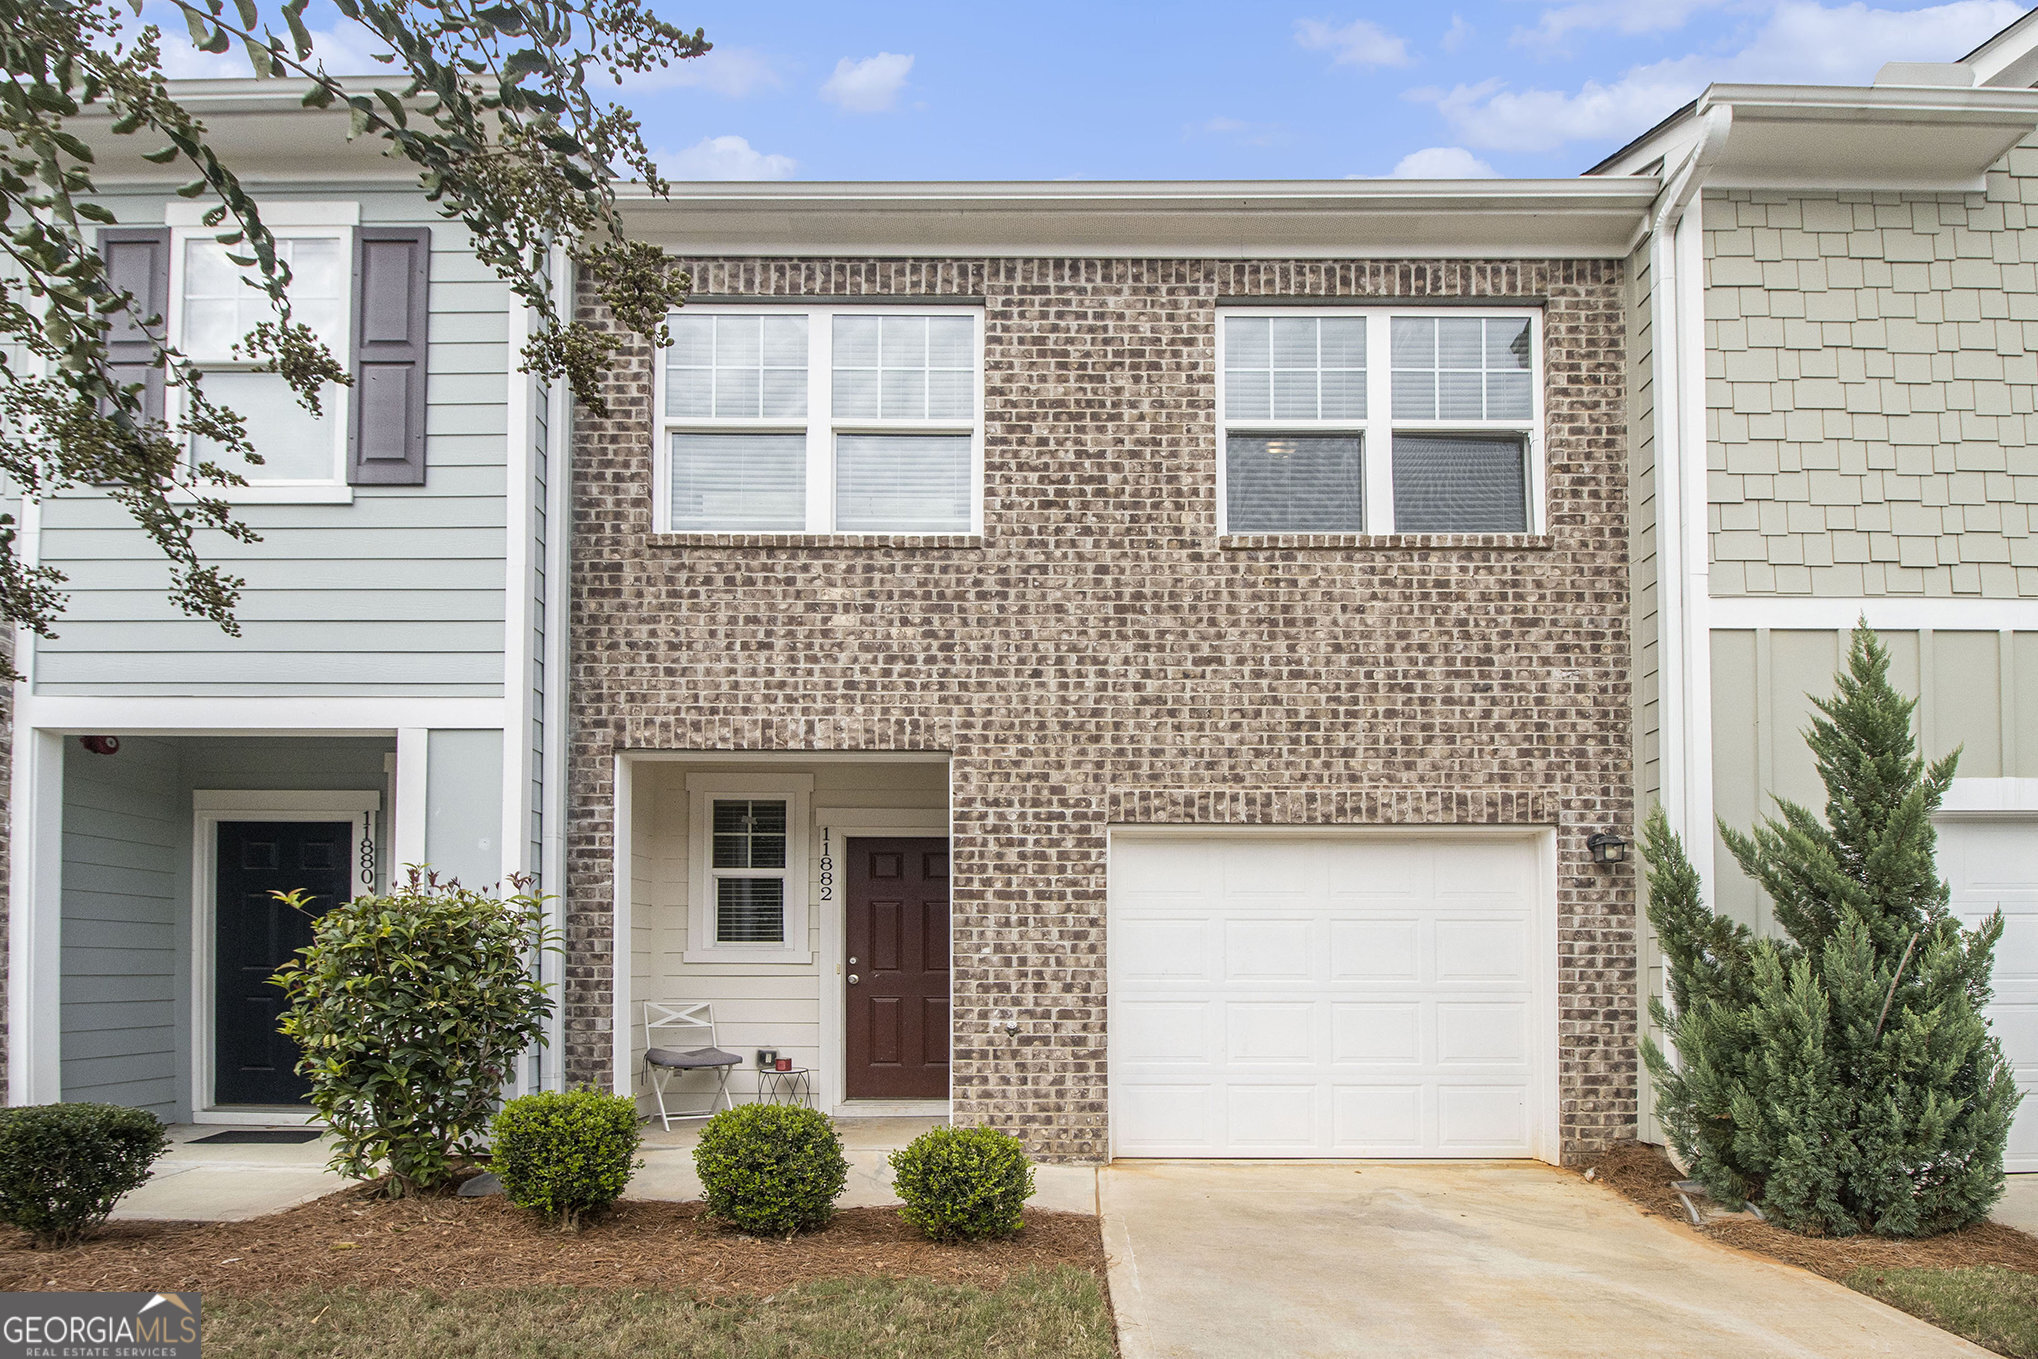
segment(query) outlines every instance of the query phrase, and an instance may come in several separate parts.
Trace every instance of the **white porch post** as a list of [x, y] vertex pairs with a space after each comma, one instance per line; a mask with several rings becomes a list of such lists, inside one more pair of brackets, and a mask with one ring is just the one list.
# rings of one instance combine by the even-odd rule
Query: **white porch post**
[[60, 1045], [61, 883], [63, 792], [63, 735], [20, 725], [14, 735], [11, 797], [9, 922], [8, 1055], [8, 1103], [16, 1105], [56, 1102], [61, 1096]]
[[408, 866], [427, 862], [429, 728], [404, 728], [398, 729], [395, 793], [395, 805], [392, 812], [390, 882], [392, 887], [402, 880]]
[[614, 1093], [626, 1095], [634, 1094], [634, 1073], [631, 1060], [633, 1047], [630, 1023], [632, 946], [631, 898], [632, 894], [632, 781], [633, 767], [626, 757], [618, 755], [612, 763], [614, 797], [612, 937], [612, 1077]]

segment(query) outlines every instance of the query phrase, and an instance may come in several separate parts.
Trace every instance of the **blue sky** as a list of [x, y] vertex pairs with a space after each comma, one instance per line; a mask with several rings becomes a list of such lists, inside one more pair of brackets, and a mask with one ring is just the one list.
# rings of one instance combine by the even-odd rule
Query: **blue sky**
[[[1400, 175], [1574, 175], [1715, 81], [1866, 83], [1885, 60], [1954, 60], [2025, 10], [2016, 0], [1826, 3], [1816, 0], [1442, 0], [1435, 4], [1148, 4], [1038, 0], [1024, 7], [959, 3], [654, 3], [668, 20], [705, 29], [716, 51], [617, 93], [642, 116], [648, 141], [673, 178], [808, 179], [1308, 178]], [[171, 47], [178, 73], [213, 73], [213, 60]], [[337, 32], [331, 69], [342, 69], [351, 39]]]

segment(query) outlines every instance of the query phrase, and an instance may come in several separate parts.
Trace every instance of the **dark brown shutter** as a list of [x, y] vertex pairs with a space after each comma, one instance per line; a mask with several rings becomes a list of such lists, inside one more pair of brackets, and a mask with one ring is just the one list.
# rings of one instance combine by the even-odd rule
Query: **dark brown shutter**
[[168, 308], [170, 233], [169, 228], [108, 228], [98, 231], [98, 247], [113, 289], [133, 295], [133, 305], [111, 317], [107, 338], [107, 353], [112, 376], [123, 385], [144, 383], [143, 412], [146, 419], [161, 421], [165, 414], [165, 374], [155, 360], [156, 346], [146, 323], [153, 319], [158, 339]]
[[353, 275], [353, 353], [348, 483], [360, 485], [421, 485], [426, 481], [425, 422], [430, 233], [428, 228], [375, 228], [361, 228], [356, 234]]

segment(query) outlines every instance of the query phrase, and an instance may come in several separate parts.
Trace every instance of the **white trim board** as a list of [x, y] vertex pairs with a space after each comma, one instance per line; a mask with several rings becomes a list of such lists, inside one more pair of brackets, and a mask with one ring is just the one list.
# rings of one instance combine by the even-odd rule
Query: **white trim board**
[[1847, 631], [1864, 615], [1871, 627], [1883, 630], [1999, 631], [2038, 630], [2038, 599], [1924, 598], [1829, 598], [1758, 596], [1734, 596], [1711, 598], [1709, 610], [1713, 630], [1761, 629]]
[[406, 727], [448, 729], [488, 729], [502, 726], [509, 706], [503, 698], [376, 697], [372, 696], [288, 697], [255, 695], [207, 697], [185, 696], [57, 696], [24, 694], [14, 715], [16, 725], [76, 734], [113, 731], [125, 734], [233, 734], [257, 731], [298, 734], [389, 734]]
[[368, 828], [361, 823], [364, 813], [381, 811], [383, 798], [380, 790], [286, 791], [244, 790], [194, 790], [192, 797], [191, 993], [185, 1000], [190, 1008], [190, 1106], [193, 1122], [270, 1125], [279, 1122], [278, 1111], [270, 1107], [217, 1109], [212, 1106], [215, 1045], [214, 981], [216, 922], [216, 845], [218, 824], [228, 821], [279, 821], [314, 822], [344, 819], [354, 826], [349, 848], [349, 883], [355, 886]]
[[2029, 815], [2038, 814], [2038, 778], [1961, 778], [1955, 777], [1941, 805], [1938, 815], [1947, 816]]

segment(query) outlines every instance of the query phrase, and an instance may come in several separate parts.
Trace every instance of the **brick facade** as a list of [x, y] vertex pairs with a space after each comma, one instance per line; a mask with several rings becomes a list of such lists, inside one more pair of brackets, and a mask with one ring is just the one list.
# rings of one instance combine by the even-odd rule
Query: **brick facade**
[[[1634, 873], [1591, 864], [1585, 836], [1632, 823], [1623, 305], [1618, 261], [1361, 263], [1005, 259], [696, 262], [701, 294], [982, 298], [986, 311], [986, 494], [983, 537], [881, 542], [663, 535], [652, 532], [651, 353], [627, 348], [608, 381], [609, 417], [576, 416], [566, 1076], [580, 1082], [609, 1078], [614, 754], [626, 749], [951, 752], [956, 1118], [1010, 1127], [1043, 1159], [1097, 1159], [1106, 1153], [1104, 848], [1111, 823], [1363, 825], [1542, 824], [1558, 828], [1560, 1117], [1566, 1159], [1634, 1128], [1637, 1078]], [[1224, 299], [1484, 298], [1545, 303], [1548, 533], [1538, 537], [1360, 540], [1225, 539], [1216, 536], [1215, 311]], [[1017, 1014], [1017, 1039], [991, 1028], [996, 1011]]]

